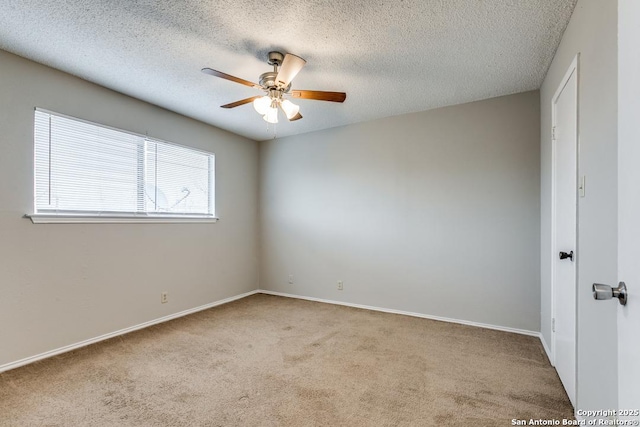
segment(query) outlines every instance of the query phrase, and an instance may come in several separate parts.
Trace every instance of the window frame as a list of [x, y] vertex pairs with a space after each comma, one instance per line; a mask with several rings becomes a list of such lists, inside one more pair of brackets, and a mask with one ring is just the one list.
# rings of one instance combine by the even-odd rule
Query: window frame
[[[216, 223], [219, 219], [215, 214], [216, 202], [215, 204], [216, 186], [215, 173], [216, 169], [215, 160], [215, 153], [185, 145], [167, 141], [154, 137], [102, 124], [41, 108], [35, 107], [31, 125], [33, 148], [33, 211], [24, 215], [25, 218], [29, 218], [34, 224], [45, 223]], [[120, 132], [151, 141], [175, 146], [208, 155], [210, 164], [209, 173], [209, 191], [210, 195], [209, 202], [209, 208], [213, 213], [209, 215], [205, 214], [193, 214], [162, 212], [139, 212], [77, 211], [69, 210], [58, 213], [48, 212], [37, 212], [36, 203], [36, 181], [35, 118], [35, 111], [115, 131]]]

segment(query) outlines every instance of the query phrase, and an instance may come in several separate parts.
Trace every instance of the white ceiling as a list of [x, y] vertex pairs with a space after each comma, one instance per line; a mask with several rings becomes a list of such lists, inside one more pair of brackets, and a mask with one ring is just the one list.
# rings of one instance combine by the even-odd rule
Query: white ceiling
[[268, 50], [296, 53], [308, 62], [292, 84], [295, 89], [347, 91], [345, 104], [297, 99], [304, 118], [292, 123], [281, 118], [276, 130], [278, 137], [525, 91], [539, 88], [577, 0], [268, 0], [179, 0], [3, 0], [0, 4], [0, 48], [207, 123], [256, 140], [272, 139], [273, 132], [249, 104], [229, 110], [218, 106], [262, 93], [257, 90], [200, 73], [202, 67], [210, 67], [257, 83], [259, 74], [272, 69], [265, 61]]

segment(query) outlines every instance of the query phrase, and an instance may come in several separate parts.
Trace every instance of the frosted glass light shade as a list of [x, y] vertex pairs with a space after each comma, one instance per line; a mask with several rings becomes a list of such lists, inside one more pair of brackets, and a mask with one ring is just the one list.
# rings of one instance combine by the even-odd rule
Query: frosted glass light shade
[[263, 117], [263, 119], [269, 123], [275, 124], [278, 123], [278, 119], [277, 115], [278, 111], [277, 108], [269, 107]]
[[261, 115], [265, 115], [271, 104], [271, 100], [269, 96], [264, 96], [254, 100], [253, 103], [254, 109]]
[[285, 100], [281, 102], [281, 106], [286, 116], [289, 120], [296, 116], [298, 113], [300, 109], [301, 108], [297, 105], [288, 100]]
[[306, 64], [306, 60], [295, 55], [291, 54], [286, 54], [276, 78], [276, 83], [282, 87], [286, 87]]

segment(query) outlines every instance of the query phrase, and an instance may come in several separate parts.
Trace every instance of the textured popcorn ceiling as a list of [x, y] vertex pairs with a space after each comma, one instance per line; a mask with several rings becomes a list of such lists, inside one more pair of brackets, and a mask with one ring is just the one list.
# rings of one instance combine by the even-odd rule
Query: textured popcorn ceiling
[[300, 0], [222, 0], [218, 1], [190, 0], [3, 0], [0, 4], [0, 48], [138, 98], [256, 140], [273, 138], [273, 132], [249, 104], [230, 110], [218, 108], [223, 104], [256, 95], [261, 91], [200, 73], [201, 67], [210, 67], [257, 83], [260, 74], [271, 69], [265, 61], [268, 50], [296, 53], [309, 62], [292, 84], [295, 89], [347, 91], [347, 101], [343, 104], [298, 99], [304, 119], [289, 123], [282, 117], [275, 131], [279, 137], [539, 88], [577, 0]]

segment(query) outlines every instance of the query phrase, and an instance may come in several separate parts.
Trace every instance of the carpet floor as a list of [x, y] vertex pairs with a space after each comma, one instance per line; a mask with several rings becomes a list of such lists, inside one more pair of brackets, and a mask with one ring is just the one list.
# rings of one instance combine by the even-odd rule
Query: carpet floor
[[314, 302], [258, 294], [231, 303], [95, 344], [78, 350], [0, 374], [0, 426], [510, 426], [512, 419], [555, 419], [572, 418], [573, 409], [537, 338], [480, 328]]

